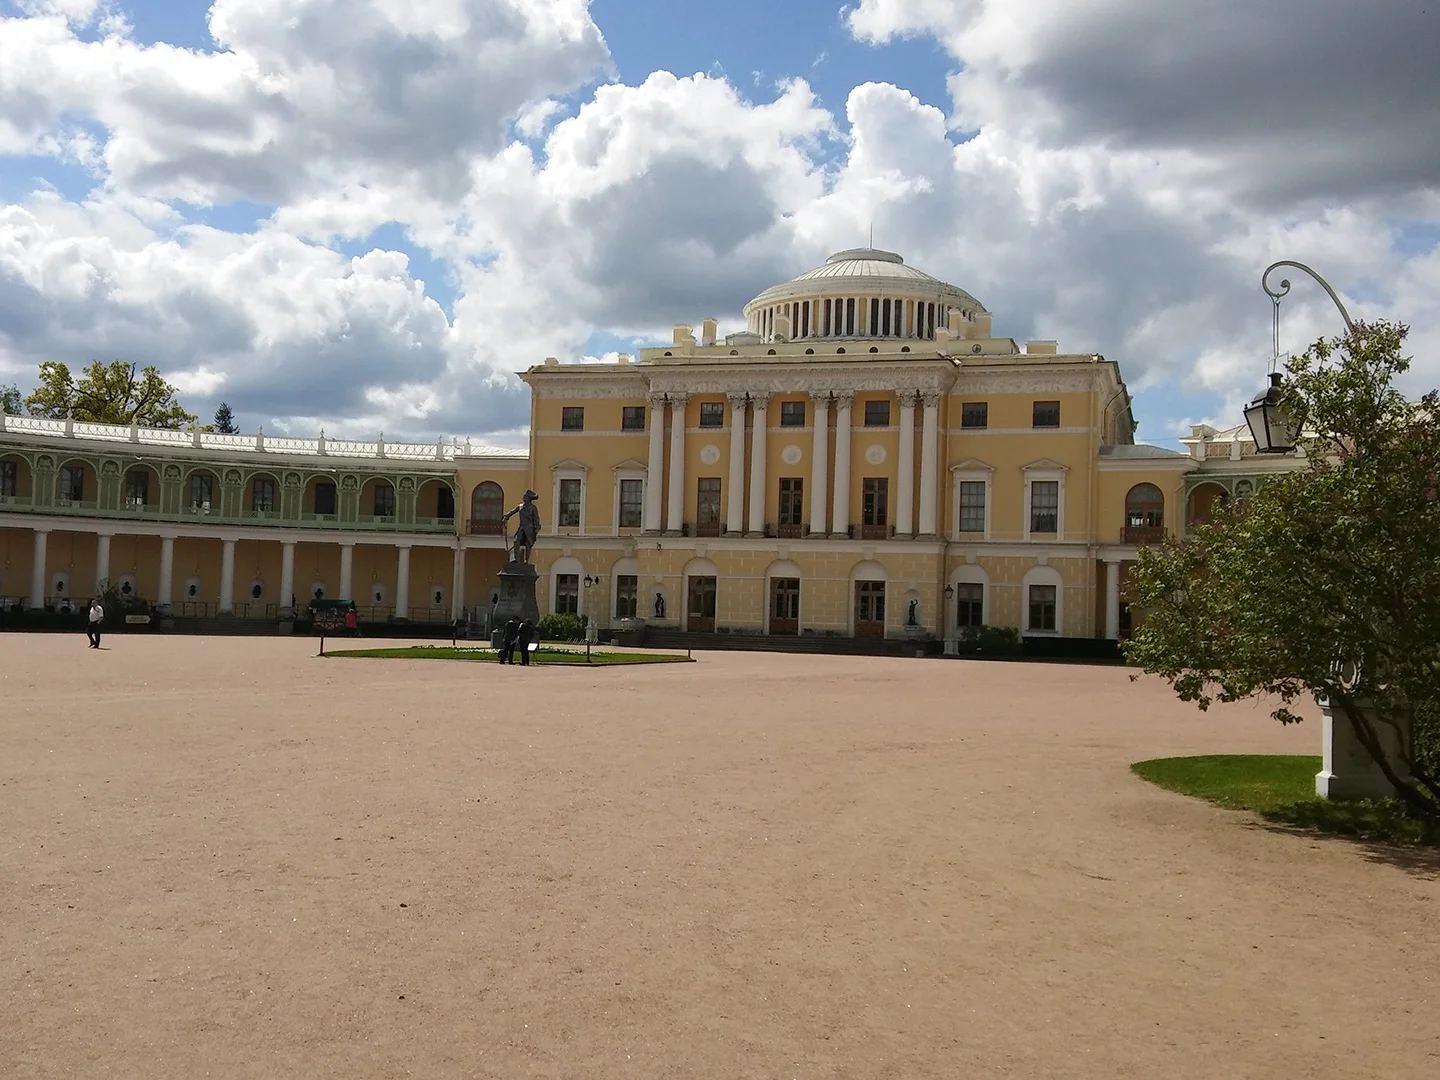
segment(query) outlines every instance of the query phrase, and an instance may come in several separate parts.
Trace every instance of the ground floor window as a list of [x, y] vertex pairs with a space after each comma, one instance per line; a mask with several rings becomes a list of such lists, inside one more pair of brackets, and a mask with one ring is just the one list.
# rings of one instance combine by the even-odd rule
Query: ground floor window
[[623, 619], [636, 617], [638, 613], [638, 577], [626, 575], [617, 575], [615, 579], [616, 587], [615, 613], [617, 618]]
[[717, 580], [713, 575], [688, 578], [688, 596], [687, 627], [690, 631], [703, 632], [713, 632], [715, 626], [716, 608]]
[[1057, 589], [1055, 585], [1037, 585], [1029, 585], [1029, 617], [1028, 630], [1033, 631], [1056, 631]]
[[956, 616], [956, 628], [977, 627], [983, 624], [983, 585], [979, 583], [960, 583], [955, 586]]
[[886, 587], [884, 582], [862, 581], [855, 584], [855, 632], [857, 636], [884, 636], [885, 596]]
[[791, 578], [774, 578], [771, 584], [771, 610], [770, 633], [798, 633], [800, 590], [800, 580]]
[[579, 574], [559, 574], [556, 579], [555, 612], [561, 614], [578, 614], [579, 602]]

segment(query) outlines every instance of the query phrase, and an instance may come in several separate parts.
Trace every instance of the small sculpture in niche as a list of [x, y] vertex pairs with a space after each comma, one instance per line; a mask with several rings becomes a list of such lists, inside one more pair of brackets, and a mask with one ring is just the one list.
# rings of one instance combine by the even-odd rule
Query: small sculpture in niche
[[918, 607], [918, 599], [912, 598], [909, 602], [906, 624], [908, 626], [918, 626], [919, 624], [917, 611]]
[[665, 599], [663, 593], [656, 592], [654, 600], [654, 618], [662, 620], [666, 617], [666, 608]]

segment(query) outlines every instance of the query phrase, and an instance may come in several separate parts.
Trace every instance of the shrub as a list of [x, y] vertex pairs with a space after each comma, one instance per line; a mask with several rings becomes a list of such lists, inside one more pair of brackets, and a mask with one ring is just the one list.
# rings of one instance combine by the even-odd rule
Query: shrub
[[1021, 640], [1019, 630], [1013, 627], [982, 625], [960, 628], [958, 650], [962, 653], [985, 655], [1019, 655], [1021, 651]]
[[573, 614], [551, 613], [541, 617], [537, 625], [540, 641], [583, 641], [585, 634], [585, 621], [581, 616]]

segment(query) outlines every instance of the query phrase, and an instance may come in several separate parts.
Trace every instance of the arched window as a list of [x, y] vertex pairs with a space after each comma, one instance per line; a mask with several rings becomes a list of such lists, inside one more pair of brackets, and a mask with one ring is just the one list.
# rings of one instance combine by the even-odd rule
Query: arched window
[[1142, 483], [1131, 488], [1126, 497], [1126, 528], [1137, 529], [1159, 529], [1164, 527], [1164, 495], [1154, 484]]
[[476, 487], [472, 495], [472, 532], [500, 533], [504, 530], [502, 521], [505, 511], [503, 489], [496, 483], [487, 480]]

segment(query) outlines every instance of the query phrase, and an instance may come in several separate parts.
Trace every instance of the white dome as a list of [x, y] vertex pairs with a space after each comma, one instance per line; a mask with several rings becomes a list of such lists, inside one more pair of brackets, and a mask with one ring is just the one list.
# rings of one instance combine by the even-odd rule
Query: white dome
[[[779, 334], [782, 327], [786, 339], [890, 337], [932, 339], [936, 326], [945, 327], [950, 313], [958, 310], [967, 321], [987, 313], [982, 304], [967, 292], [906, 264], [900, 254], [871, 248], [859, 248], [833, 253], [824, 264], [763, 292], [744, 307], [748, 329], [766, 338]], [[836, 303], [846, 306], [843, 321]]]

